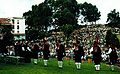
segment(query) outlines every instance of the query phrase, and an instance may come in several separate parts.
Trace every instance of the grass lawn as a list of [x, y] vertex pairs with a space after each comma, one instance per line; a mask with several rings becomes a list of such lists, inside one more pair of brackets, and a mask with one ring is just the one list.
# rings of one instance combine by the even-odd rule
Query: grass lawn
[[82, 69], [80, 70], [76, 70], [76, 68], [73, 61], [72, 60], [69, 65], [69, 61], [65, 60], [64, 61], [64, 65], [63, 69], [59, 69], [57, 66], [57, 60], [55, 59], [50, 59], [49, 62], [48, 67], [44, 67], [43, 64], [43, 60], [41, 59], [40, 58], [37, 65], [32, 64], [34, 63], [21, 64], [17, 65], [11, 64], [0, 64], [0, 74], [120, 74], [120, 69], [116, 68], [115, 67], [115, 71], [112, 72], [112, 70], [111, 72], [108, 66], [105, 65], [107, 64], [102, 63], [101, 66], [101, 71], [95, 71], [94, 69], [94, 65], [92, 62], [91, 64], [86, 62], [82, 63]]

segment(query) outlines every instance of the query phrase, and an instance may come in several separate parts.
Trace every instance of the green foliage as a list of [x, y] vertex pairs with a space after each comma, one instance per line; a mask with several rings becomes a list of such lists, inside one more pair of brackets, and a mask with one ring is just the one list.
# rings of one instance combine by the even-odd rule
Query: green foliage
[[36, 40], [38, 37], [38, 31], [36, 30], [32, 30], [34, 29], [26, 31], [26, 40]]
[[30, 36], [30, 39], [33, 39], [34, 34], [35, 35], [35, 39], [40, 38], [42, 38], [43, 35], [44, 37], [47, 32], [48, 34], [47, 29], [48, 27], [53, 26], [56, 28], [54, 29], [58, 29], [66, 24], [69, 24], [74, 27], [74, 26], [78, 26], [77, 23], [77, 22], [79, 15], [79, 5], [76, 0], [45, 0], [44, 2], [39, 4], [40, 5], [34, 5], [32, 6], [32, 10], [24, 13], [23, 16], [24, 16], [26, 20], [26, 24], [28, 25], [28, 30], [27, 34], [32, 34], [33, 32], [33, 35], [27, 35], [29, 39]]
[[111, 37], [112, 33], [111, 30], [108, 30], [105, 38], [106, 40], [106, 44], [109, 45], [111, 44], [111, 40], [110, 42], [111, 39]]
[[37, 39], [39, 38], [43, 38], [44, 35], [45, 37], [47, 32], [48, 27], [52, 26], [56, 29], [61, 29], [61, 31], [63, 31], [67, 37], [72, 33], [72, 31], [78, 27], [78, 19], [80, 15], [84, 16], [84, 21], [91, 22], [95, 22], [100, 19], [100, 12], [99, 12], [97, 7], [96, 6], [86, 2], [82, 4], [77, 4], [79, 3], [75, 0], [45, 0], [44, 2], [39, 4], [40, 5], [34, 5], [32, 6], [32, 10], [29, 11], [24, 13], [23, 16], [24, 16], [26, 20], [26, 24], [29, 26], [27, 27], [28, 31], [27, 34], [32, 34], [34, 35], [26, 35], [29, 37], [27, 38], [33, 39], [33, 38]]
[[[49, 26], [51, 26], [52, 20], [51, 15], [52, 17], [52, 10], [47, 4], [43, 3], [42, 3], [38, 5], [33, 5], [32, 8], [32, 10], [24, 13], [23, 16], [24, 16], [26, 20], [26, 24], [29, 26], [27, 27], [28, 29], [27, 35], [28, 33], [27, 37], [28, 35], [28, 39], [34, 39], [34, 35], [35, 36], [35, 39], [41, 38], [43, 37], [39, 37], [42, 35], [38, 35], [44, 32], [44, 35], [47, 31]], [[31, 35], [32, 33], [33, 35]]]
[[106, 36], [105, 40], [106, 38], [106, 44], [108, 45], [112, 45], [110, 44], [117, 46], [115, 47], [119, 47], [120, 43], [119, 44], [119, 40], [116, 35], [111, 32], [111, 30], [108, 30]]
[[66, 24], [67, 25], [63, 25], [60, 29], [62, 30], [60, 31], [63, 31], [67, 38], [69, 38], [71, 33], [74, 31], [72, 30], [74, 30], [72, 25]]
[[84, 15], [84, 22], [95, 22], [100, 19], [101, 13], [100, 15], [100, 11], [98, 11], [98, 8], [94, 5], [93, 5], [90, 3], [84, 2], [86, 3], [80, 4], [80, 10], [83, 17]]
[[13, 45], [14, 43], [14, 35], [10, 32], [6, 32], [3, 38], [3, 41], [6, 46]]
[[55, 21], [54, 21], [57, 26], [64, 26], [62, 25], [67, 24], [76, 25], [77, 24], [77, 20], [79, 15], [79, 5], [78, 5], [76, 0], [56, 0], [54, 6], [54, 10], [53, 19], [55, 19]]
[[111, 25], [109, 26], [120, 27], [120, 16], [118, 15], [120, 15], [118, 11], [117, 13], [115, 8], [114, 10], [113, 10], [109, 13], [108, 13], [107, 17], [107, 21], [105, 22], [109, 22], [107, 23]]
[[3, 33], [3, 41], [5, 46], [12, 45], [14, 42], [14, 36], [11, 32], [12, 28], [10, 24], [10, 26], [6, 25], [8, 26], [3, 26], [3, 28], [1, 32]]
[[78, 20], [77, 22], [79, 15], [79, 5], [76, 0], [45, 0], [48, 5], [49, 3], [50, 8], [51, 6], [53, 10], [53, 14], [52, 17], [54, 21], [53, 22], [53, 26], [57, 27], [56, 26], [58, 27], [59, 30], [60, 28], [61, 32], [62, 30], [68, 39], [69, 36], [72, 32], [78, 25], [77, 24]]

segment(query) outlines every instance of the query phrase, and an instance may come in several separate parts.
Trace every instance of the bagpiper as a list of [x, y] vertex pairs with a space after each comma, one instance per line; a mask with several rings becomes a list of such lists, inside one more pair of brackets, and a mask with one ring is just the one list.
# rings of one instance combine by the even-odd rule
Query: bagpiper
[[81, 57], [84, 56], [84, 52], [83, 47], [79, 44], [78, 40], [77, 43], [75, 45], [74, 52], [74, 56], [76, 67], [78, 70], [81, 69]]
[[57, 46], [56, 50], [57, 54], [58, 64], [58, 66], [61, 70], [63, 66], [63, 58], [65, 55], [65, 48], [64, 44], [62, 44], [60, 40], [58, 41], [56, 46]]
[[44, 39], [44, 40], [43, 53], [44, 62], [44, 66], [47, 67], [50, 54], [49, 45], [47, 38]]
[[112, 44], [109, 48], [107, 53], [105, 54], [108, 54], [110, 58], [110, 67], [113, 72], [114, 69], [114, 65], [117, 61], [118, 57], [115, 47], [116, 46]]
[[95, 64], [95, 70], [98, 71], [100, 70], [100, 63], [102, 58], [101, 55], [101, 50], [99, 46], [98, 47], [98, 42], [96, 41], [94, 41], [92, 55], [93, 53], [93, 60]]
[[38, 60], [38, 58], [39, 46], [36, 44], [35, 43], [32, 49], [33, 57], [32, 55], [33, 59], [34, 64], [37, 64]]

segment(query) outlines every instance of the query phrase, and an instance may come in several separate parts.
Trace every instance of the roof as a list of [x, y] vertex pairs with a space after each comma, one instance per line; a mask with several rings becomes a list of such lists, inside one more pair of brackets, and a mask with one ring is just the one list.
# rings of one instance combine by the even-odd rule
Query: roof
[[24, 19], [21, 17], [13, 17], [13, 19]]
[[25, 33], [13, 33], [11, 34], [18, 35], [25, 35]]
[[9, 18], [0, 18], [0, 24], [5, 25], [11, 25], [10, 20]]

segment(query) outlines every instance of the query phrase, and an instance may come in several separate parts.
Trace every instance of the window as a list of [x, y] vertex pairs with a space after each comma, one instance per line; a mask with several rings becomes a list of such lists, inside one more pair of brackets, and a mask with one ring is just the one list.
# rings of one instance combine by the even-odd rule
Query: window
[[19, 25], [17, 25], [17, 29], [19, 29]]
[[15, 23], [13, 18], [12, 21], [13, 25]]
[[12, 30], [12, 33], [14, 33], [14, 30]]
[[19, 24], [19, 20], [17, 20], [17, 24]]
[[19, 31], [16, 32], [19, 33]]
[[16, 26], [12, 25], [12, 29], [16, 28], [14, 27]]

